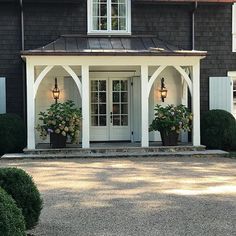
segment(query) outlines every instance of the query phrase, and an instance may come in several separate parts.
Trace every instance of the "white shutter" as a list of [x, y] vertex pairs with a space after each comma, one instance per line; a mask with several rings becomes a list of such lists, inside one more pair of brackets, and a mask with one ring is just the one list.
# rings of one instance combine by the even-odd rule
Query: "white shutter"
[[6, 113], [6, 82], [5, 78], [0, 77], [0, 114]]
[[210, 110], [215, 109], [222, 109], [232, 113], [233, 105], [233, 100], [232, 102], [233, 96], [233, 88], [232, 81], [230, 77], [210, 77], [209, 80], [209, 106]]
[[232, 7], [232, 48], [233, 52], [236, 52], [236, 3], [234, 3]]

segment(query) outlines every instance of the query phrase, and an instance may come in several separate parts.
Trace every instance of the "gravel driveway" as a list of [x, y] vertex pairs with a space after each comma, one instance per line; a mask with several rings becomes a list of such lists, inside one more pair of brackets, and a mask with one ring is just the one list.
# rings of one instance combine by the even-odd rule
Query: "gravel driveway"
[[132, 235], [136, 236], [169, 235], [177, 236], [194, 235], [198, 236], [207, 235], [231, 236], [236, 235], [236, 160], [224, 158], [136, 158], [131, 159], [90, 159], [9, 161], [5, 160], [0, 161], [0, 166], [16, 166], [22, 168], [32, 175], [44, 199], [44, 205], [38, 226], [28, 233], [36, 235], [59, 236], [87, 236], [91, 235], [104, 236], [116, 235], [123, 236]]

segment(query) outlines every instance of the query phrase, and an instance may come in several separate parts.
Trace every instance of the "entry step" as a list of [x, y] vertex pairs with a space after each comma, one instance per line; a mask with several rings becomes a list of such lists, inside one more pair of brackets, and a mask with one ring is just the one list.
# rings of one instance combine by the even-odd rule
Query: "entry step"
[[102, 154], [120, 153], [124, 154], [125, 153], [129, 155], [135, 153], [141, 154], [148, 153], [166, 153], [164, 152], [171, 153], [181, 152], [192, 151], [203, 151], [205, 150], [205, 146], [200, 145], [202, 146], [166, 146], [144, 147], [106, 147], [84, 148], [74, 148], [52, 149], [48, 148], [44, 149], [24, 149], [24, 153], [27, 154], [61, 154], [59, 153], [66, 154], [83, 155], [98, 154]]
[[91, 153], [93, 152], [87, 153], [66, 153], [61, 151], [60, 153], [25, 153], [11, 154], [7, 154], [3, 155], [1, 159], [58, 159], [63, 158], [67, 159], [72, 158], [128, 158], [133, 157], [131, 158], [146, 157], [157, 157], [155, 158], [162, 157], [201, 157], [227, 157], [229, 156], [228, 152], [223, 151], [219, 150], [203, 150], [199, 151], [193, 151], [171, 152], [119, 152], [101, 153], [97, 152]]

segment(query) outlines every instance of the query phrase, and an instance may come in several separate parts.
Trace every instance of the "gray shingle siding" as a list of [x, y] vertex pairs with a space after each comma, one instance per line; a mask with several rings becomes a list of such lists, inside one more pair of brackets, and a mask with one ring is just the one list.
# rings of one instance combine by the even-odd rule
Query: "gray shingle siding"
[[209, 85], [208, 78], [211, 76], [227, 76], [228, 71], [236, 70], [236, 53], [232, 53], [232, 8], [231, 4], [207, 6], [200, 6], [197, 11], [196, 20], [196, 50], [204, 50], [208, 51], [208, 55], [201, 63], [201, 108], [203, 111], [208, 110], [208, 97]]
[[1, 7], [0, 8], [0, 77], [6, 77], [6, 92], [7, 112], [12, 113], [17, 113], [22, 115], [23, 104], [22, 99], [23, 99], [22, 92], [23, 85], [22, 84], [22, 61], [20, 57], [20, 51], [21, 47], [20, 38], [20, 18], [19, 9], [17, 5], [12, 3], [0, 3]]
[[78, 4], [49, 4], [31, 3], [25, 4], [25, 49], [32, 49], [43, 46], [56, 39], [63, 34], [87, 34], [87, 7], [86, 0]]
[[[208, 110], [208, 76], [226, 76], [228, 70], [236, 70], [236, 53], [232, 53], [231, 25], [232, 23], [231, 4], [216, 4], [212, 5], [200, 5], [197, 10], [196, 19], [196, 50], [205, 50], [209, 52], [208, 57], [201, 62], [201, 110]], [[59, 3], [55, 4], [51, 3], [33, 3], [29, 1], [25, 3], [24, 7], [25, 15], [25, 49], [33, 49], [43, 46], [56, 39], [63, 34], [87, 34], [87, 5], [86, 1], [80, 1], [76, 3]], [[162, 5], [132, 4], [132, 33], [135, 35], [151, 35], [156, 34], [160, 39], [184, 49], [191, 49], [191, 17], [192, 5]], [[19, 6], [15, 3], [0, 3], [0, 76], [7, 77], [7, 112], [14, 112], [22, 115], [22, 71], [20, 55], [19, 54], [21, 45], [20, 40], [20, 17]]]
[[161, 39], [179, 47], [185, 49], [191, 49], [191, 6], [177, 5], [151, 5], [133, 4], [132, 9], [132, 34], [155, 34]]

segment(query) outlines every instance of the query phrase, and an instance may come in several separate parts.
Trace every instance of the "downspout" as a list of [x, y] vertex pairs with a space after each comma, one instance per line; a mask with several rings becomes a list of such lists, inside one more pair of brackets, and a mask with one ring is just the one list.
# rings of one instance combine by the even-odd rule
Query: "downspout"
[[195, 50], [195, 13], [197, 9], [198, 5], [198, 1], [196, 0], [194, 4], [194, 8], [192, 12], [192, 50]]
[[[26, 126], [26, 81], [25, 74], [26, 76], [25, 69], [25, 63], [26, 62], [22, 61], [22, 83], [23, 101], [23, 118]], [[20, 8], [20, 15], [21, 21], [20, 19], [21, 25], [21, 51], [24, 51], [25, 49], [24, 25], [24, 17], [23, 4], [23, 0], [19, 0]]]
[[[192, 50], [195, 50], [195, 14], [198, 6], [198, 2], [199, 1], [195, 0], [194, 7], [192, 13]], [[187, 105], [190, 110], [192, 110], [192, 98], [189, 92], [189, 89], [188, 91], [188, 105]], [[188, 132], [188, 140], [192, 142], [192, 132]]]
[[24, 38], [24, 19], [23, 4], [23, 0], [19, 0], [20, 2], [21, 17], [21, 50], [23, 51], [25, 47], [24, 42], [25, 41]]

